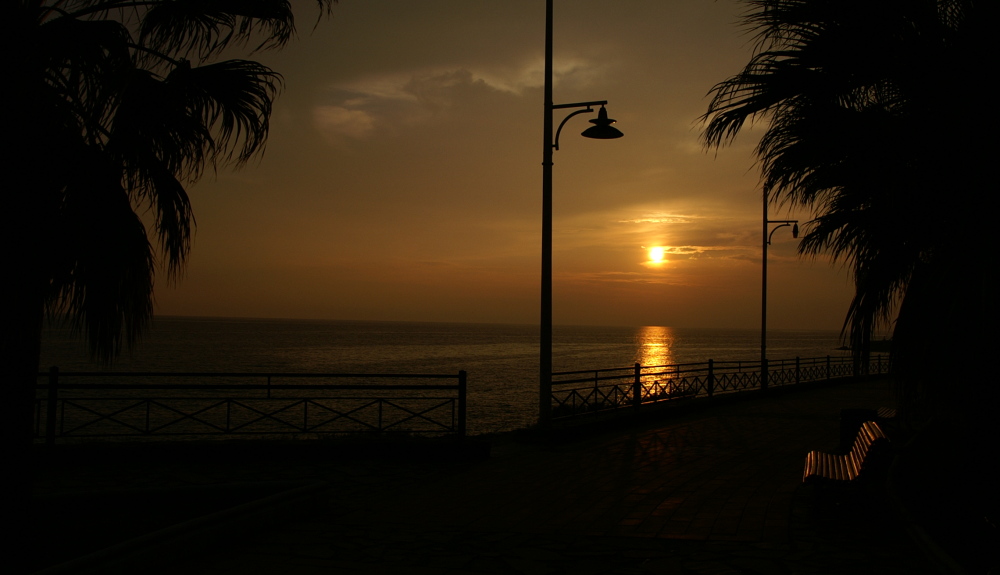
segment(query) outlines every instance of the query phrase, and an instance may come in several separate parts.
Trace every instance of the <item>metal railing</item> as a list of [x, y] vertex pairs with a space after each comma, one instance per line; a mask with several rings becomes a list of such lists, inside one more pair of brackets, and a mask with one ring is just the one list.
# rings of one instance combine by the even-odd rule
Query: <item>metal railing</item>
[[362, 433], [404, 432], [412, 434], [465, 436], [466, 431], [467, 379], [465, 370], [454, 374], [319, 374], [285, 373], [144, 373], [60, 372], [56, 367], [38, 376], [48, 380], [36, 386], [35, 415], [35, 439], [49, 443], [78, 439], [142, 437], [147, 439], [186, 436], [226, 438], [236, 436], [282, 437], [314, 437]]
[[637, 363], [632, 367], [558, 372], [552, 374], [552, 421], [564, 420], [629, 408], [638, 410], [642, 406], [687, 398], [704, 397], [761, 389], [762, 373], [767, 373], [765, 388], [854, 377], [858, 375], [877, 375], [889, 373], [888, 355], [873, 354], [867, 365], [858, 365], [850, 356], [802, 358], [765, 361], [715, 361], [657, 366], [643, 366]]

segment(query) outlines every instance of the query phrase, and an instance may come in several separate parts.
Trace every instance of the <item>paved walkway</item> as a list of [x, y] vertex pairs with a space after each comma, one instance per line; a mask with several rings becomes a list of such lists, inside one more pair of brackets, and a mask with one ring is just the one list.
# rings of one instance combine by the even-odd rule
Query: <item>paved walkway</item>
[[364, 460], [345, 462], [271, 462], [121, 465], [116, 469], [91, 470], [71, 478], [41, 477], [37, 483], [41, 491], [89, 483], [94, 488], [124, 482], [134, 485], [201, 484], [235, 480], [323, 479], [334, 486], [310, 512], [171, 567], [168, 572], [198, 574], [428, 573], [621, 574], [935, 573], [917, 545], [906, 536], [883, 498], [800, 485], [804, 454], [812, 449], [835, 450], [839, 439], [839, 411], [845, 407], [880, 407], [889, 401], [884, 384], [861, 383], [814, 389], [723, 405], [635, 428], [591, 436], [577, 441], [531, 442], [497, 439], [490, 459], [464, 463]]

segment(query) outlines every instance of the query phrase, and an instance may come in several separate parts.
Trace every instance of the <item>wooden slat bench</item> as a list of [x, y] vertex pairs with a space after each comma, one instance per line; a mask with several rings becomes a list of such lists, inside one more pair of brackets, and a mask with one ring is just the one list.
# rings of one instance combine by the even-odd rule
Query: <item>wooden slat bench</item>
[[896, 409], [888, 407], [879, 407], [876, 412], [879, 419], [883, 420], [887, 420], [892, 419], [896, 417]]
[[852, 482], [869, 473], [873, 467], [885, 461], [890, 450], [886, 435], [875, 421], [866, 421], [861, 425], [850, 452], [840, 455], [816, 451], [809, 452], [806, 457], [803, 482], [813, 482], [827, 480]]
[[845, 408], [840, 411], [840, 443], [837, 453], [846, 454], [851, 450], [861, 426], [866, 421], [874, 421], [879, 424], [883, 431], [891, 433], [891, 429], [896, 413], [895, 408], [881, 407], [877, 409], [863, 408]]

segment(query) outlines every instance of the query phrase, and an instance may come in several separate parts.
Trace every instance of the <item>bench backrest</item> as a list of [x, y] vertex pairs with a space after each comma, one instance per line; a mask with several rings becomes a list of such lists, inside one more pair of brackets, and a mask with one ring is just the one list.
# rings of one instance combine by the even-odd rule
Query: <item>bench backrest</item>
[[888, 439], [883, 431], [875, 421], [867, 421], [862, 424], [848, 457], [848, 464], [851, 468], [852, 475], [856, 477], [862, 470], [867, 457], [871, 450], [881, 443], [888, 443]]

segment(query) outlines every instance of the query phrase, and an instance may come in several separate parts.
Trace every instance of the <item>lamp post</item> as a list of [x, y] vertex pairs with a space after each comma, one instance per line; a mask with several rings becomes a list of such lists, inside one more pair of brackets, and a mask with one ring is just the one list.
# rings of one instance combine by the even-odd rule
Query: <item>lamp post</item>
[[[766, 190], [763, 196], [763, 233], [762, 256], [762, 293], [761, 316], [760, 361], [760, 383], [762, 391], [766, 390], [768, 385], [768, 374], [766, 348], [767, 292], [767, 250], [775, 231], [783, 227], [792, 226], [792, 238], [798, 238], [798, 220], [768, 220], [768, 199]], [[779, 224], [771, 229], [771, 224]]]
[[[549, 427], [551, 411], [552, 333], [552, 167], [553, 152], [558, 149], [558, 137], [563, 127], [570, 118], [578, 114], [592, 112], [594, 106], [601, 106], [598, 118], [589, 121], [594, 125], [581, 134], [586, 137], [598, 139], [612, 139], [622, 137], [622, 133], [612, 126], [615, 121], [608, 118], [605, 108], [607, 101], [596, 101], [554, 105], [552, 95], [553, 73], [552, 40], [553, 0], [546, 0], [544, 83], [543, 155], [542, 217], [542, 234], [540, 330], [539, 401], [539, 425], [543, 428]], [[554, 109], [569, 109], [580, 108], [566, 116], [553, 135]]]

